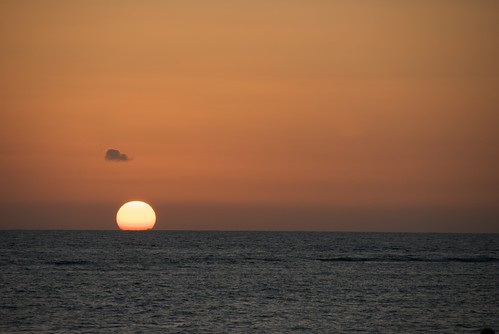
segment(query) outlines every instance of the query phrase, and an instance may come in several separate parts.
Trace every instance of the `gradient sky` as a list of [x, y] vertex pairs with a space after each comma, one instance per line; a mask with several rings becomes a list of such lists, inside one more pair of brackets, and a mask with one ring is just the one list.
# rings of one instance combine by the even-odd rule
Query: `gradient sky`
[[[70, 1], [0, 1], [0, 208], [4, 213], [0, 228], [116, 229], [114, 216], [121, 203], [136, 199], [147, 200], [158, 212], [157, 229], [289, 230], [499, 232], [499, 2], [490, 0], [374, 1], [359, 0], [175, 1], [144, 0]], [[106, 149], [115, 148], [132, 159], [126, 162], [104, 161]]]

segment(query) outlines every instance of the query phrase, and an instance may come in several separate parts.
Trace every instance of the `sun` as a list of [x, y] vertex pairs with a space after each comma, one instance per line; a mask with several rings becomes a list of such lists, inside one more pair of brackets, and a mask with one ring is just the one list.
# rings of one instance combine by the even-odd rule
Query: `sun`
[[155, 224], [156, 220], [156, 215], [152, 207], [148, 204], [144, 202], [140, 201], [131, 201], [122, 205], [118, 211], [116, 216], [116, 220], [118, 225], [121, 230], [149, 230], [153, 228]]

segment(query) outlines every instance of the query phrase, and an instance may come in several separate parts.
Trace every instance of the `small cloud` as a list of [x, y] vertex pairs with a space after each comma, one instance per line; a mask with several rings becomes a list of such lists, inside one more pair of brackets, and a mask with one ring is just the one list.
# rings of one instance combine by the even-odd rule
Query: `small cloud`
[[120, 152], [119, 150], [113, 149], [112, 150], [111, 148], [106, 151], [105, 158], [106, 161], [116, 161], [120, 162], [121, 161], [126, 162], [132, 160], [125, 154]]

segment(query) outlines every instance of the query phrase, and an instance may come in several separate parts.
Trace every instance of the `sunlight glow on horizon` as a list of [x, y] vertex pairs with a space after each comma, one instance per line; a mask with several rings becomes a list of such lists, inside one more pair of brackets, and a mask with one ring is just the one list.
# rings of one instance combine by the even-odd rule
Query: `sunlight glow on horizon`
[[144, 202], [140, 201], [132, 201], [126, 203], [122, 205], [118, 211], [116, 216], [116, 220], [118, 225], [121, 230], [148, 230], [153, 228], [155, 224], [156, 220], [156, 215], [154, 211], [150, 205]]

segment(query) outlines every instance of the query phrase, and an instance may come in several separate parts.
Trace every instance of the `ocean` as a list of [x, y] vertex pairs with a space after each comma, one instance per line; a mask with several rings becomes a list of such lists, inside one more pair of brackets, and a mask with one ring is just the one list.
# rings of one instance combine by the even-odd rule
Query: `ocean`
[[7, 333], [249, 333], [479, 333], [484, 326], [499, 330], [499, 235], [487, 234], [324, 233], [282, 232], [183, 232], [161, 231], [132, 232], [116, 231], [1, 231], [0, 236], [0, 333]]

